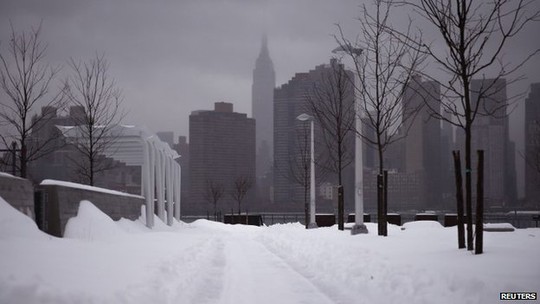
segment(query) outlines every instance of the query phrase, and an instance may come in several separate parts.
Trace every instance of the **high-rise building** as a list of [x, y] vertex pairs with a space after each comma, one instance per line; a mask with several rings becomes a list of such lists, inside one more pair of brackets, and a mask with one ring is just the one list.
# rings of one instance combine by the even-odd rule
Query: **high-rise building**
[[190, 199], [188, 204], [183, 204], [184, 212], [190, 214], [212, 212], [214, 207], [208, 198], [210, 184], [218, 185], [223, 188], [224, 193], [219, 201], [217, 210], [224, 212], [237, 211], [237, 207], [230, 194], [236, 179], [243, 178], [251, 181], [253, 186], [249, 189], [247, 197], [243, 202], [242, 211], [253, 210], [251, 206], [255, 184], [255, 120], [247, 117], [247, 114], [233, 112], [233, 107], [231, 103], [217, 102], [214, 110], [193, 111], [189, 118], [189, 136], [190, 140], [189, 149], [190, 159], [189, 163], [190, 189]]
[[275, 83], [275, 74], [272, 61], [269, 54], [266, 34], [263, 38], [261, 48], [253, 72], [252, 95], [252, 116], [256, 121], [256, 175], [258, 179], [264, 179], [269, 173], [272, 167], [273, 141], [273, 98]]
[[442, 209], [454, 209], [455, 201], [455, 184], [451, 182], [455, 179], [452, 151], [454, 148], [454, 140], [453, 127], [449, 121], [452, 121], [452, 114], [446, 111], [441, 114], [446, 119], [441, 121], [441, 182], [442, 204]]
[[[300, 121], [296, 118], [303, 113], [313, 115], [307, 98], [315, 87], [322, 88], [328, 84], [329, 73], [336, 73], [338, 61], [332, 60], [330, 64], [321, 65], [306, 73], [298, 73], [289, 81], [274, 90], [274, 198], [277, 207], [286, 210], [303, 210], [304, 194], [304, 188], [302, 184], [302, 176], [307, 176], [302, 171], [305, 166], [306, 157], [302, 157], [309, 148], [309, 122]], [[335, 171], [329, 170], [325, 162], [330, 154], [324, 139], [323, 131], [319, 123], [315, 119], [315, 138], [316, 184], [328, 187], [328, 183], [337, 186], [337, 176]], [[352, 160], [343, 172], [343, 182], [345, 197], [345, 210], [352, 211], [354, 206], [354, 164]], [[319, 204], [321, 197], [317, 197], [317, 211], [334, 211], [331, 202]], [[354, 157], [354, 146], [353, 141], [354, 135], [351, 131], [347, 155]], [[345, 94], [344, 103], [354, 103], [354, 94], [350, 92]], [[321, 190], [317, 188], [316, 193], [320, 194]]]
[[403, 100], [403, 115], [408, 118], [404, 124], [404, 130], [407, 130], [407, 134], [404, 144], [405, 161], [404, 166], [404, 172], [411, 174], [416, 174], [424, 179], [421, 183], [421, 190], [420, 200], [411, 205], [418, 209], [431, 209], [440, 208], [442, 196], [441, 189], [441, 126], [440, 121], [432, 117], [432, 111], [440, 112], [440, 87], [435, 81], [423, 81], [419, 76], [415, 76], [409, 85], [407, 86]]
[[[479, 79], [471, 81], [471, 99], [473, 108], [479, 101], [478, 113], [473, 124], [471, 145], [473, 177], [476, 181], [477, 155], [476, 151], [480, 149], [484, 150], [484, 196], [486, 208], [507, 205], [515, 198], [508, 197], [510, 193], [514, 192], [516, 182], [515, 177], [511, 174], [516, 169], [510, 170], [508, 163], [510, 157], [515, 157], [509, 154], [509, 128], [507, 112], [507, 104], [506, 79]], [[473, 183], [473, 196], [476, 195], [475, 181]]]
[[540, 204], [540, 83], [532, 83], [528, 97], [525, 102], [525, 157], [526, 161], [525, 170], [525, 194], [527, 201], [534, 205], [539, 206]]
[[[84, 107], [78, 106], [70, 106], [68, 115], [58, 115], [58, 108], [47, 106], [42, 108], [41, 117], [34, 117], [33, 123], [37, 124], [30, 135], [30, 144], [43, 145], [45, 151], [49, 152], [41, 157], [29, 163], [28, 172], [28, 177], [34, 184], [38, 184], [45, 179], [54, 179], [75, 182], [86, 182], [85, 177], [81, 174], [78, 161], [83, 157], [80, 152], [74, 145], [67, 142], [64, 136], [62, 136], [57, 126], [75, 126], [78, 121], [81, 121], [81, 117], [85, 115], [85, 111]], [[103, 155], [98, 155], [95, 160], [108, 169], [95, 172], [94, 179], [94, 185], [100, 187], [136, 194], [140, 194], [141, 188], [141, 170], [140, 166], [127, 165], [125, 163]]]

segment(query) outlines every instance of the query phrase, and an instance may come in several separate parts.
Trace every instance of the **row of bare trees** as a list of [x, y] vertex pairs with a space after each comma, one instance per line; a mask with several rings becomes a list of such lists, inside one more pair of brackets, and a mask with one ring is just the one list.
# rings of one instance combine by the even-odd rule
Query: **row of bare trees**
[[[238, 209], [238, 214], [241, 214], [242, 207], [242, 203], [246, 197], [253, 184], [252, 178], [245, 176], [241, 175], [236, 178], [227, 192], [232, 199], [237, 203]], [[208, 202], [212, 205], [213, 209], [213, 213], [215, 218], [217, 217], [218, 207], [218, 202], [222, 199], [226, 192], [226, 188], [224, 184], [216, 181], [210, 178], [208, 178], [206, 182], [206, 188], [205, 197]]]
[[73, 157], [73, 164], [85, 183], [94, 185], [96, 174], [108, 169], [103, 157], [104, 151], [112, 145], [114, 138], [110, 136], [110, 131], [123, 117], [121, 106], [122, 99], [120, 90], [114, 80], [109, 77], [109, 65], [104, 56], [96, 54], [94, 58], [84, 63], [71, 58], [67, 65], [71, 71], [56, 88], [54, 83], [57, 79], [61, 71], [60, 67], [50, 65], [46, 60], [47, 45], [41, 40], [41, 25], [28, 31], [17, 32], [12, 25], [10, 40], [6, 51], [0, 52], [0, 84], [4, 95], [0, 101], [0, 137], [4, 146], [11, 146], [12, 141], [16, 143], [20, 150], [16, 164], [20, 177], [27, 177], [28, 164], [53, 151], [56, 146], [51, 144], [58, 137], [40, 138], [32, 138], [33, 134], [39, 133], [40, 129], [48, 127], [54, 116], [48, 115], [35, 115], [40, 107], [47, 107], [61, 110], [67, 106], [75, 106], [81, 108], [79, 115], [72, 117], [73, 125], [78, 126], [77, 139], [73, 146], [79, 153], [78, 157]]
[[[497, 117], [506, 116], [505, 112], [501, 113], [500, 109], [506, 108], [506, 100], [501, 103], [490, 97], [494, 94], [494, 87], [500, 79], [506, 79], [506, 83], [513, 83], [518, 79], [514, 75], [530, 58], [539, 53], [540, 49], [533, 50], [528, 56], [514, 63], [505, 61], [503, 54], [511, 41], [528, 23], [539, 20], [540, 12], [532, 9], [533, 1], [524, 0], [514, 1], [505, 0], [481, 1], [462, 0], [456, 1], [422, 0], [417, 3], [409, 3], [418, 15], [422, 16], [431, 25], [438, 30], [439, 37], [444, 41], [444, 48], [439, 48], [429, 44], [421, 44], [408, 40], [411, 47], [426, 53], [445, 75], [437, 78], [432, 75], [425, 75], [440, 84], [443, 89], [440, 105], [444, 113], [452, 113], [452, 120], [438, 111], [431, 109], [434, 117], [450, 123], [465, 133], [465, 207], [467, 215], [467, 250], [473, 250], [472, 199], [472, 130], [478, 118], [484, 116]], [[474, 79], [486, 80], [486, 74], [490, 74], [489, 81], [482, 81], [483, 85], [478, 89], [473, 91], [471, 84]], [[477, 247], [476, 252], [481, 254], [483, 249]], [[465, 244], [458, 244], [461, 249]]]
[[[472, 130], [478, 117], [486, 116], [497, 118], [507, 115], [505, 111], [507, 100], [498, 103], [492, 96], [498, 93], [494, 86], [503, 78], [510, 85], [521, 78], [513, 76], [531, 57], [539, 53], [540, 49], [532, 50], [529, 55], [516, 62], [506, 62], [503, 55], [512, 39], [530, 23], [538, 21], [540, 13], [532, 7], [533, 1], [523, 0], [514, 1], [506, 0], [483, 1], [461, 0], [452, 1], [438, 0], [400, 1], [384, 0], [373, 0], [373, 6], [363, 5], [355, 40], [349, 40], [338, 25], [339, 34], [336, 38], [339, 47], [354, 64], [354, 77], [348, 77], [359, 100], [355, 113], [368, 123], [363, 124], [371, 132], [357, 132], [356, 136], [361, 136], [366, 143], [374, 147], [378, 153], [379, 174], [384, 175], [384, 153], [390, 145], [407, 134], [407, 121], [413, 119], [418, 109], [405, 110], [403, 104], [405, 92], [419, 78], [412, 76], [419, 75], [433, 81], [441, 87], [440, 96], [427, 96], [423, 107], [427, 107], [432, 117], [447, 122], [465, 133], [465, 209], [458, 202], [457, 210], [465, 210], [467, 215], [467, 249], [473, 251], [472, 198]], [[329, 96], [339, 89], [340, 83], [331, 83], [332, 91], [326, 85], [323, 92], [316, 92], [316, 98], [308, 98], [312, 110], [324, 130], [334, 137], [332, 145], [338, 154], [341, 148], [339, 124], [326, 122], [345, 120], [345, 114], [333, 111], [341, 103]], [[415, 30], [411, 21], [404, 29], [394, 29], [392, 13], [396, 9], [409, 9], [431, 27], [438, 36], [433, 41], [425, 42], [421, 30]], [[386, 235], [385, 211], [388, 203], [383, 190], [378, 197], [379, 220], [384, 223], [379, 229], [379, 234]], [[473, 90], [471, 84], [474, 78], [482, 81], [480, 88]], [[464, 248], [462, 230], [460, 226], [458, 248]], [[439, 75], [433, 70], [426, 72], [425, 68], [428, 64], [439, 69]], [[479, 200], [478, 210], [481, 224], [483, 209]], [[458, 222], [463, 223], [463, 215], [460, 211]], [[426, 100], [439, 100], [436, 106]], [[482, 253], [482, 246], [477, 247], [476, 253]], [[430, 94], [427, 90], [420, 95]], [[366, 136], [372, 132], [375, 136]]]

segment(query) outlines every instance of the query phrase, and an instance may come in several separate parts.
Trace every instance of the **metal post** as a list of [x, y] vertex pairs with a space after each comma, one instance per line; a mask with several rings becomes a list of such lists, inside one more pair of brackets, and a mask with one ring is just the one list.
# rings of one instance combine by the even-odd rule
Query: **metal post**
[[311, 145], [310, 149], [311, 151], [310, 174], [310, 222], [308, 228], [317, 228], [317, 225], [315, 215], [316, 211], [315, 200], [315, 171], [314, 148], [314, 122], [312, 117], [311, 122], [311, 139], [310, 141]]
[[[363, 214], [364, 214], [363, 189], [363, 147], [361, 137], [356, 133], [355, 140], [355, 208], [355, 224], [352, 229], [351, 232], [352, 235], [360, 234], [364, 234], [368, 233], [368, 230], [364, 223]], [[360, 115], [359, 104], [358, 99], [355, 102], [356, 109], [355, 116], [355, 123], [356, 129], [359, 134], [362, 134], [362, 123]]]
[[174, 184], [175, 196], [174, 203], [175, 201], [175, 218], [180, 222], [181, 212], [181, 168], [180, 164], [176, 163], [175, 166], [175, 180]]
[[167, 155], [166, 162], [166, 189], [167, 211], [167, 225], [172, 226], [174, 221], [174, 217], [173, 192], [173, 161], [171, 157]]

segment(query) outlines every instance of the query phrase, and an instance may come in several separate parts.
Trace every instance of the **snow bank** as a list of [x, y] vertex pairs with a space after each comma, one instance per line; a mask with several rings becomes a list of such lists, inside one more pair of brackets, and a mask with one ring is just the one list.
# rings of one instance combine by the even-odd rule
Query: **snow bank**
[[[457, 249], [457, 227], [442, 228], [439, 223], [424, 221], [404, 224], [405, 230], [390, 224], [388, 237], [377, 236], [377, 224], [365, 223], [370, 233], [352, 236], [349, 231], [338, 231], [335, 226], [308, 230], [298, 223], [278, 224], [268, 227], [230, 225], [202, 220], [187, 225], [177, 221], [171, 228], [155, 217], [155, 230], [144, 227], [144, 216], [134, 221], [124, 219], [114, 222], [89, 202], [82, 202], [78, 214], [68, 225], [65, 232], [76, 239], [55, 238], [48, 240], [0, 237], [0, 303], [259, 303], [263, 304], [284, 303], [497, 303], [500, 291], [538, 291], [540, 260], [540, 228], [518, 229], [512, 233], [486, 233], [484, 237], [485, 254], [476, 257], [469, 251]], [[0, 224], [7, 219], [16, 219], [14, 225], [30, 233], [38, 230], [19, 213], [0, 201]], [[111, 239], [115, 241], [82, 242], [78, 239]], [[4, 226], [0, 226], [0, 234], [6, 234]]]
[[484, 225], [484, 229], [488, 228], [489, 229], [516, 229], [512, 224], [508, 223], [485, 223]]
[[144, 223], [139, 220], [133, 221], [128, 219], [122, 218], [115, 223], [124, 231], [128, 233], [132, 233], [133, 234], [150, 232], [151, 230], [146, 227]]
[[14, 208], [1, 197], [0, 198], [0, 239], [4, 239], [13, 237], [17, 237], [39, 239], [47, 238], [48, 235], [40, 231], [35, 222], [30, 218]]
[[[172, 226], [167, 225], [167, 223], [163, 221], [155, 214], [153, 215], [154, 219], [154, 225], [151, 230], [155, 232], [172, 231], [176, 231], [180, 229], [186, 225], [186, 224], [180, 221], [180, 222], [173, 218], [173, 222]], [[146, 206], [142, 204], [141, 209], [141, 215], [137, 221], [139, 223], [146, 227]], [[167, 212], [165, 209], [164, 214], [165, 221], [167, 221]]]
[[64, 236], [66, 238], [70, 238], [86, 240], [114, 239], [122, 236], [126, 232], [117, 225], [111, 218], [96, 207], [90, 202], [86, 200], [80, 202], [77, 216], [69, 219], [66, 225]]
[[0, 177], [10, 178], [17, 179], [22, 179], [22, 178], [15, 176], [5, 172], [0, 172]]
[[124, 196], [132, 197], [143, 198], [143, 197], [139, 195], [135, 195], [127, 193], [109, 189], [92, 186], [81, 184], [70, 182], [54, 180], [49, 179], [45, 179], [39, 184], [42, 185], [53, 185], [66, 187], [85, 190], [110, 194]]
[[407, 230], [422, 230], [422, 231], [434, 229], [443, 229], [444, 227], [437, 221], [412, 221], [414, 222], [409, 222], [405, 223], [402, 227]]

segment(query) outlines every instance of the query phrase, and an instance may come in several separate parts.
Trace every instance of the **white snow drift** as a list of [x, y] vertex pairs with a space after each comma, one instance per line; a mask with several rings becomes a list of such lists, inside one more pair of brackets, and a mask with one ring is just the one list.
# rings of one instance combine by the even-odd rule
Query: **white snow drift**
[[276, 225], [269, 227], [235, 226], [201, 220], [190, 224], [177, 223], [172, 227], [158, 224], [152, 231], [144, 226], [144, 219], [113, 221], [89, 202], [81, 202], [78, 215], [68, 222], [65, 239], [51, 237], [39, 231], [33, 222], [12, 208], [0, 198], [0, 303], [312, 303], [493, 303], [499, 301], [499, 291], [540, 291], [540, 229], [519, 229], [513, 232], [485, 233], [485, 254], [477, 256], [456, 247], [456, 228], [445, 228], [434, 222], [407, 223], [402, 227], [390, 226], [388, 238], [376, 236], [376, 226], [368, 223], [370, 234], [352, 236], [347, 232], [340, 232], [335, 227], [306, 230], [299, 224]]

